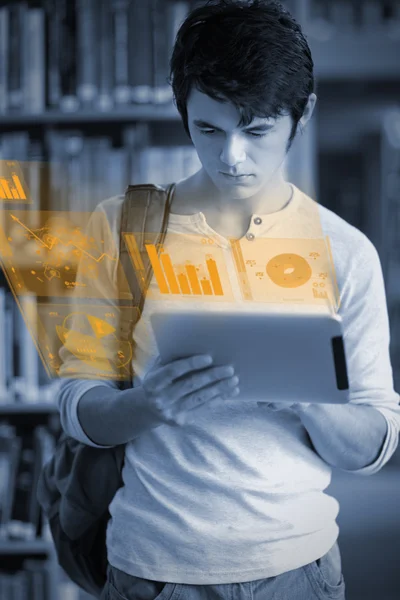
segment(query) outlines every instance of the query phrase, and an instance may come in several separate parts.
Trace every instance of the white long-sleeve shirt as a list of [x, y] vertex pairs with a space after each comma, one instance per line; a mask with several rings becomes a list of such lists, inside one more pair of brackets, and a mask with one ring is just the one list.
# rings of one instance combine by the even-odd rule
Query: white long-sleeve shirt
[[[234, 398], [218, 408], [203, 407], [194, 424], [179, 426], [164, 425], [143, 434], [126, 445], [123, 484], [110, 505], [111, 518], [107, 532], [108, 559], [113, 566], [134, 576], [177, 583], [204, 584], [244, 582], [278, 575], [317, 560], [330, 549], [338, 537], [337, 517], [339, 509], [338, 501], [324, 492], [331, 480], [331, 468], [314, 450], [300, 418], [290, 408], [275, 412], [262, 405], [237, 402]], [[350, 387], [350, 403], [374, 406], [386, 418], [388, 430], [381, 454], [374, 463], [354, 472], [363, 475], [374, 474], [388, 461], [397, 447], [400, 422], [399, 395], [394, 391], [389, 352], [389, 326], [382, 269], [376, 249], [364, 234], [293, 186], [294, 194], [289, 204], [280, 211], [270, 214], [253, 214], [248, 233], [265, 238], [329, 238], [338, 288]], [[270, 302], [244, 302], [228, 240], [218, 234], [207, 223], [202, 212], [191, 215], [170, 215], [164, 247], [168, 250], [168, 234], [195, 234], [210, 238], [224, 254], [234, 302], [189, 302], [177, 299], [163, 302], [162, 308], [183, 309], [265, 311], [273, 309]], [[82, 429], [77, 414], [78, 401], [89, 388], [100, 385], [117, 387], [113, 380], [64, 379], [58, 398], [62, 426], [67, 433], [83, 443], [95, 446]], [[148, 316], [161, 305], [148, 297], [133, 336], [135, 352], [133, 367], [140, 384], [158, 353]], [[102, 202], [97, 209], [106, 215], [116, 242], [118, 238], [123, 195]], [[68, 376], [68, 366], [79, 369], [79, 360], [64, 347], [60, 352]], [[282, 310], [302, 310], [298, 307], [282, 305]], [[150, 287], [155, 293], [157, 285], [153, 277]], [[110, 265], [110, 279], [116, 276]]]

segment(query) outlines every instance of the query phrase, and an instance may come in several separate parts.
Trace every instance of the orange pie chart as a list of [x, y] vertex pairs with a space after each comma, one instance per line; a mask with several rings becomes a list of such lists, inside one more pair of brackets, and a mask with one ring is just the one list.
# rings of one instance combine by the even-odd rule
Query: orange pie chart
[[312, 270], [306, 259], [299, 255], [295, 254], [281, 254], [272, 258], [267, 264], [266, 271], [272, 282], [281, 287], [288, 288], [295, 288], [304, 285], [312, 277]]

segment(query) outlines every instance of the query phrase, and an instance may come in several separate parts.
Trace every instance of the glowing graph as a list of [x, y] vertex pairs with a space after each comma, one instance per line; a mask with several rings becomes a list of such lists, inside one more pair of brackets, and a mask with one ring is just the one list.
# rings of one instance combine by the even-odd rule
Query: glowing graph
[[[131, 293], [122, 269], [117, 260], [117, 254], [107, 220], [104, 214], [99, 212], [78, 213], [61, 211], [14, 211], [8, 210], [1, 213], [2, 221], [0, 228], [0, 253], [3, 269], [15, 294], [23, 294], [28, 290], [40, 296], [68, 296], [72, 294], [81, 297], [131, 298]], [[110, 273], [119, 270], [119, 289], [114, 288], [110, 283]]]
[[30, 203], [31, 201], [29, 197], [26, 183], [21, 170], [17, 161], [0, 160], [0, 201], [13, 202], [17, 201], [19, 202]]
[[[62, 304], [38, 303], [38, 322], [37, 326], [38, 336], [37, 341], [42, 359], [45, 367], [51, 377], [102, 378], [122, 380], [126, 378], [132, 358], [132, 341], [121, 339], [119, 332], [120, 320], [125, 318], [136, 322], [139, 317], [138, 311], [133, 307], [111, 307], [107, 305]], [[58, 353], [62, 347], [62, 356]]]
[[159, 259], [155, 245], [146, 245], [146, 249], [149, 255], [150, 259], [161, 294], [202, 294], [210, 296], [214, 294], [222, 296], [223, 292], [221, 282], [215, 260], [210, 257], [207, 258], [206, 262], [210, 280], [205, 277], [199, 280], [196, 267], [189, 262], [184, 267], [185, 273], [182, 272], [175, 274], [174, 267], [169, 253], [162, 253]]
[[[231, 301], [233, 297], [225, 260], [222, 249], [213, 244], [212, 240], [197, 235], [169, 233], [165, 245], [156, 245], [149, 240], [145, 240], [143, 244], [152, 268], [154, 276], [148, 290], [148, 296], [154, 299], [162, 299], [168, 297], [194, 299], [205, 298], [212, 301], [218, 300]], [[144, 267], [139, 247], [140, 234], [125, 233], [124, 238], [139, 282], [143, 285], [144, 281]]]
[[284, 303], [326, 304], [336, 310], [339, 305], [338, 293], [336, 279], [332, 257], [330, 250], [329, 239], [263, 238], [256, 238], [251, 244], [232, 239], [231, 243], [236, 269], [244, 300], [259, 302]]

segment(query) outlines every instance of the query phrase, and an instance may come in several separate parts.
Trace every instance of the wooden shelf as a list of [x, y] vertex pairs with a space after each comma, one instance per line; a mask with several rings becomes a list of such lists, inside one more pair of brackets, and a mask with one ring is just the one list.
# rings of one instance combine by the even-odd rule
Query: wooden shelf
[[26, 555], [43, 554], [50, 554], [53, 550], [53, 545], [50, 541], [42, 540], [19, 541], [9, 540], [0, 540], [0, 555], [21, 555], [28, 554]]
[[180, 116], [176, 108], [173, 104], [158, 105], [145, 105], [132, 106], [122, 109], [116, 108], [115, 110], [104, 112], [94, 110], [82, 110], [75, 112], [68, 112], [57, 110], [51, 110], [38, 114], [22, 114], [17, 112], [0, 115], [0, 125], [8, 127], [18, 125], [42, 125], [73, 124], [79, 124], [100, 122], [104, 123], [111, 122], [154, 121], [180, 121]]
[[16, 402], [14, 403], [10, 403], [0, 404], [0, 415], [25, 414], [55, 414], [58, 412], [58, 408], [55, 404], [45, 403], [20, 403]]
[[358, 80], [369, 79], [380, 80], [389, 78], [400, 79], [400, 63], [399, 59], [400, 47], [400, 39], [393, 39], [372, 33], [358, 36], [336, 33], [332, 38], [326, 41], [318, 40], [309, 34], [309, 42], [315, 65], [315, 75], [323, 80], [346, 79]]

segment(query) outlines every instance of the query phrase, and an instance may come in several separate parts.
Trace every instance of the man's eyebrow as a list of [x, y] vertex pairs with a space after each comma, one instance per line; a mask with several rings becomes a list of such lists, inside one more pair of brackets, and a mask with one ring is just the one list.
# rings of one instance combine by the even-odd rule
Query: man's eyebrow
[[[266, 131], [272, 128], [274, 124], [262, 123], [258, 125], [251, 125], [243, 129], [244, 131], [261, 130]], [[199, 127], [221, 130], [221, 129], [212, 124], [200, 119], [194, 119], [193, 124]]]

